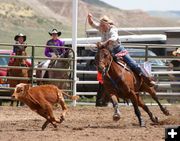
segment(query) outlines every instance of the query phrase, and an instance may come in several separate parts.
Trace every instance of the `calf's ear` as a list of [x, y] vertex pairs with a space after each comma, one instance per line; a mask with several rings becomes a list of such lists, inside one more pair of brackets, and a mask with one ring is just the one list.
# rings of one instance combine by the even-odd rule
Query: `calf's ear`
[[24, 91], [28, 91], [30, 87], [31, 89], [32, 85], [31, 84], [27, 84], [25, 85], [24, 86]]

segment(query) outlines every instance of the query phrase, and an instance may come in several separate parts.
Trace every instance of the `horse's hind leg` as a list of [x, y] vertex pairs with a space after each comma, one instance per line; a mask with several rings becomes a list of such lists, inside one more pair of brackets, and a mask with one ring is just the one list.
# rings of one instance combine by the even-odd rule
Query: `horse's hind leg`
[[114, 109], [114, 113], [113, 118], [114, 121], [118, 121], [120, 118], [120, 113], [119, 109], [118, 102], [116, 95], [112, 95], [111, 97], [111, 101], [113, 105]]
[[141, 97], [138, 96], [138, 106], [140, 106], [149, 116], [152, 122], [157, 123], [158, 123], [158, 118], [153, 116], [152, 112], [151, 112], [147, 106], [145, 104], [141, 98]]
[[156, 91], [155, 92], [154, 88], [151, 88], [146, 92], [150, 92], [149, 93], [153, 99], [157, 102], [161, 110], [166, 116], [170, 115], [169, 111], [164, 107], [163, 107], [159, 101], [158, 96], [157, 98]]

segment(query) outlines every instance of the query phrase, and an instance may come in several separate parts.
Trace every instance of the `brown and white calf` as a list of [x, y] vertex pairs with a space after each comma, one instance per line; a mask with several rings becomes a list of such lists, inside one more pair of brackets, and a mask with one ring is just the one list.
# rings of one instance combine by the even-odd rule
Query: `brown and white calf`
[[[53, 85], [43, 85], [32, 87], [31, 86], [31, 85], [23, 83], [19, 83], [21, 84], [16, 85], [16, 87], [13, 94], [12, 95], [12, 99], [21, 101], [22, 102], [29, 106], [30, 109], [36, 112], [40, 115], [46, 119], [46, 120], [42, 127], [42, 130], [44, 130], [50, 122], [55, 128], [57, 127], [56, 123], [61, 123], [65, 119], [65, 115], [67, 111], [67, 107], [65, 103], [63, 95], [64, 95], [73, 100], [79, 99], [78, 98], [78, 96], [71, 96], [62, 91], [57, 87]], [[61, 116], [59, 120], [56, 119], [53, 114], [53, 110], [52, 108], [53, 104], [55, 104], [58, 103], [61, 105], [63, 111]]]

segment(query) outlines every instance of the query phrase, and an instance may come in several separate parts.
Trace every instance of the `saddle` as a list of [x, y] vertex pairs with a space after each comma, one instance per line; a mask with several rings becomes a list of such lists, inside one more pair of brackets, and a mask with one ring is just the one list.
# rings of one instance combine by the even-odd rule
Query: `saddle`
[[123, 61], [123, 56], [124, 56], [129, 53], [128, 52], [127, 50], [122, 50], [124, 51], [121, 51], [117, 53], [114, 55], [112, 56], [114, 56], [113, 59], [116, 63], [124, 68], [128, 71], [130, 71], [130, 69], [128, 65]]
[[117, 64], [121, 66], [128, 71], [130, 71], [131, 70], [127, 64], [121, 59], [117, 60], [118, 59], [114, 59], [114, 60]]

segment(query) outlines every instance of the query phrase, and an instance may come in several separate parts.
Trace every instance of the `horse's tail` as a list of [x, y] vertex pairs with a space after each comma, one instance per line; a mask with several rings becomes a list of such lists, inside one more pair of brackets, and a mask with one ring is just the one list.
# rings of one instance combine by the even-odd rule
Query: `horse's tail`
[[64, 92], [61, 93], [69, 98], [69, 99], [74, 100], [78, 100], [79, 98], [79, 96], [72, 96]]

